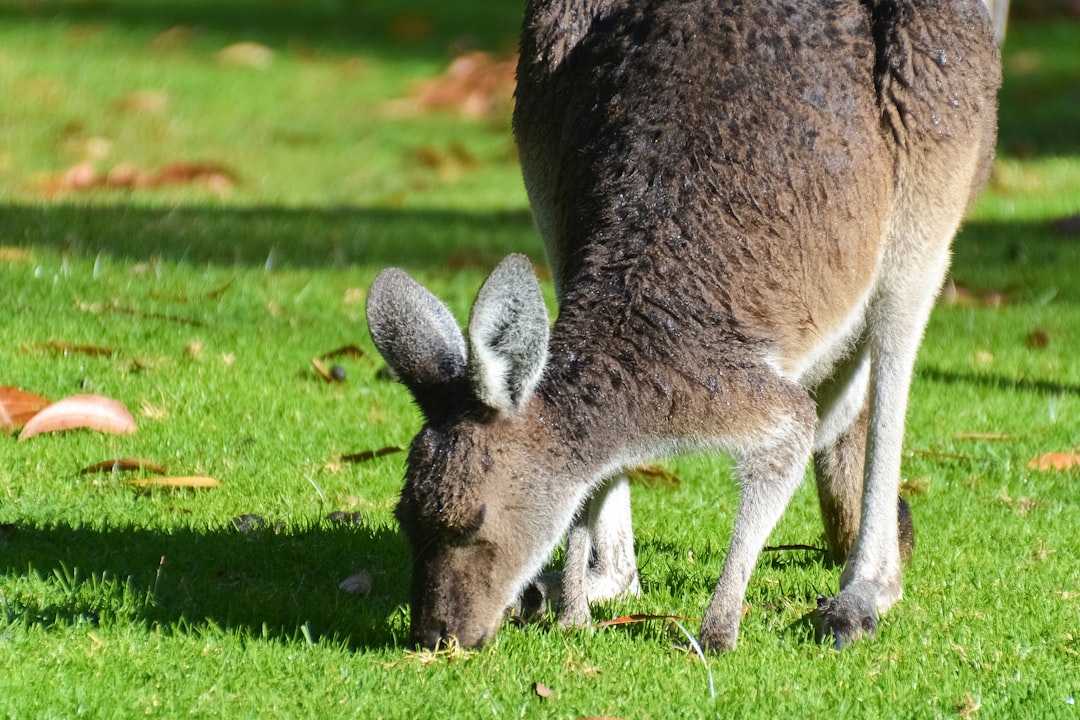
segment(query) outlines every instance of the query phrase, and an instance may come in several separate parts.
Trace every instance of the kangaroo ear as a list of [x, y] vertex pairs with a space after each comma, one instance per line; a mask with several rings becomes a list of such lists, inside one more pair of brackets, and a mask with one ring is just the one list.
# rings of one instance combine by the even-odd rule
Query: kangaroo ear
[[469, 373], [474, 392], [485, 405], [504, 412], [518, 409], [528, 401], [540, 379], [546, 362], [549, 332], [547, 312], [542, 293], [530, 261], [523, 255], [516, 254], [508, 257], [499, 264], [482, 286], [471, 312], [469, 327]]
[[376, 347], [398, 377], [410, 390], [425, 414], [430, 418], [442, 390], [455, 381], [463, 380], [466, 375], [466, 345], [461, 331], [450, 311], [429, 291], [400, 269], [388, 268], [375, 277], [368, 294], [366, 311], [369, 329]]

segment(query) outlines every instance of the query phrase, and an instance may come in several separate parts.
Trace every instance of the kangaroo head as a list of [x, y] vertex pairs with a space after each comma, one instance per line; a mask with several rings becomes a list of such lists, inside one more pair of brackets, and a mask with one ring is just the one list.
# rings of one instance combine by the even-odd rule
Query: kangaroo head
[[395, 514], [411, 545], [413, 557], [411, 634], [414, 642], [431, 647], [453, 635], [466, 646], [483, 644], [495, 634], [504, 610], [541, 566], [574, 510], [555, 512], [550, 460], [553, 445], [534, 396], [546, 362], [549, 329], [545, 304], [529, 260], [516, 254], [503, 261], [483, 285], [471, 312], [467, 342], [450, 312], [437, 298], [399, 269], [383, 270], [370, 288], [367, 307], [369, 327], [378, 350], [413, 395], [426, 421], [410, 447], [404, 488]]

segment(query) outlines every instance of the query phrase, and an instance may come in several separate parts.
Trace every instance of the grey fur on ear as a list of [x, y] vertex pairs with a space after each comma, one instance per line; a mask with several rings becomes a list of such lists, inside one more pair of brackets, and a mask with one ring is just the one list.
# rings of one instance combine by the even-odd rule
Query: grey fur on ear
[[515, 254], [507, 257], [497, 266], [481, 288], [472, 310], [469, 325], [469, 375], [475, 393], [486, 406], [505, 412], [520, 408], [528, 401], [541, 377], [546, 362], [549, 333], [547, 310], [531, 261], [523, 255]]
[[380, 273], [373, 282], [368, 294], [366, 310], [370, 333], [378, 350], [400, 379], [417, 395], [417, 391], [446, 383], [464, 377], [467, 368], [465, 339], [455, 319], [445, 305], [429, 291], [399, 268], [388, 268]]

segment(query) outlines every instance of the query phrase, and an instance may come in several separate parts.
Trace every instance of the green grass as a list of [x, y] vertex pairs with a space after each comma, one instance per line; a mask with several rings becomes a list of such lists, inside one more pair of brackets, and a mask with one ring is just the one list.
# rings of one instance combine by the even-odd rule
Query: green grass
[[[478, 652], [434, 657], [406, 652], [408, 552], [391, 516], [403, 469], [400, 453], [359, 464], [334, 461], [343, 454], [407, 443], [420, 422], [403, 388], [383, 380], [363, 320], [363, 291], [382, 266], [402, 264], [447, 300], [461, 321], [485, 272], [511, 250], [543, 258], [515, 165], [507, 114], [476, 122], [441, 113], [397, 118], [386, 105], [443, 68], [457, 47], [471, 45], [502, 53], [512, 46], [521, 7], [515, 2], [412, 2], [407, 13], [392, 3], [116, 2], [8, 2], [0, 13], [0, 381], [55, 398], [89, 390], [121, 399], [138, 417], [138, 433], [120, 437], [81, 432], [33, 438], [0, 437], [0, 717], [477, 717], [1075, 717], [1080, 685], [1080, 475], [1030, 471], [1030, 457], [1080, 446], [1080, 239], [1059, 234], [1052, 222], [1080, 210], [1080, 137], [1076, 134], [1080, 25], [1062, 22], [1010, 26], [998, 161], [992, 181], [957, 242], [953, 275], [958, 286], [1005, 296], [1003, 306], [941, 305], [932, 318], [913, 391], [904, 468], [919, 539], [904, 598], [883, 622], [878, 638], [838, 653], [813, 643], [805, 618], [818, 594], [835, 593], [838, 573], [810, 551], [767, 553], [751, 580], [739, 651], [708, 659], [717, 697], [710, 700], [708, 674], [677, 629], [662, 620], [586, 633], [506, 626], [493, 645]], [[682, 480], [677, 487], [635, 487], [636, 526], [644, 595], [595, 608], [598, 619], [636, 612], [700, 617], [723, 561], [737, 497], [724, 457], [686, 457], [666, 464]], [[46, 196], [42, 186], [89, 154], [105, 169], [123, 161], [151, 169], [175, 161], [210, 160], [232, 168], [240, 182], [223, 198], [196, 187]], [[207, 474], [222, 481], [216, 489], [141, 492], [110, 476], [79, 475], [80, 468], [115, 456], [152, 458], [177, 475]], [[821, 544], [813, 487], [804, 485], [769, 542]], [[361, 345], [366, 356], [341, 360], [349, 382], [330, 386], [310, 371], [310, 358], [348, 343]], [[260, 42], [276, 52], [266, 70], [221, 66], [214, 53], [241, 40]], [[147, 88], [166, 94], [164, 111], [133, 115], [121, 99]], [[360, 569], [372, 574], [370, 596], [342, 593], [337, 583]], [[111, 349], [111, 357], [56, 353], [51, 340]], [[247, 513], [266, 518], [266, 528], [241, 533], [232, 520]], [[335, 509], [362, 512], [363, 522], [344, 526], [325, 519]], [[178, 45], [164, 47], [154, 39], [176, 26], [191, 28]], [[433, 155], [468, 157], [459, 167], [421, 161]], [[538, 681], [556, 692], [544, 700], [532, 688]], [[1026, 341], [1036, 330], [1046, 335], [1045, 348]], [[964, 439], [974, 433], [1006, 435], [1005, 439]]]

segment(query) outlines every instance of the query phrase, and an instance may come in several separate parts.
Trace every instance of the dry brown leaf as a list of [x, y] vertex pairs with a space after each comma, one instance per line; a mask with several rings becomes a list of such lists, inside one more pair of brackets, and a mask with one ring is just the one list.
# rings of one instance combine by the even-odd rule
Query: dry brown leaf
[[174, 162], [157, 171], [146, 170], [129, 163], [119, 163], [103, 174], [99, 173], [92, 163], [81, 163], [66, 170], [61, 175], [47, 178], [41, 185], [46, 195], [52, 196], [63, 193], [100, 190], [145, 190], [187, 184], [200, 184], [215, 194], [226, 194], [238, 181], [237, 174], [222, 164], [208, 161]]
[[949, 280], [943, 287], [939, 296], [939, 303], [943, 305], [963, 307], [980, 307], [996, 309], [1008, 303], [1004, 292], [995, 290], [983, 291], [977, 291]]
[[651, 614], [631, 614], [603, 621], [595, 622], [592, 626], [596, 628], [600, 628], [631, 624], [635, 624], [653, 620], [674, 620], [688, 622], [699, 622], [699, 620], [679, 615]]
[[1014, 435], [1003, 433], [994, 433], [990, 432], [986, 433], [969, 432], [967, 433], [958, 433], [953, 435], [953, 440], [973, 440], [996, 441], [1006, 441], [1014, 439]]
[[359, 359], [364, 357], [364, 351], [359, 347], [354, 344], [348, 344], [334, 350], [324, 353], [318, 357], [323, 360], [335, 359], [339, 357], [347, 357], [351, 359]]
[[1072, 453], [1047, 453], [1035, 457], [1026, 465], [1030, 469], [1044, 472], [1055, 471], [1070, 470], [1080, 466], [1080, 455]]
[[51, 340], [47, 343], [43, 343], [27, 346], [31, 349], [40, 350], [49, 350], [60, 354], [66, 356], [74, 354], [79, 354], [94, 357], [110, 357], [116, 354], [116, 350], [108, 347], [89, 345], [56, 340]]
[[113, 103], [113, 107], [119, 112], [132, 115], [162, 115], [168, 107], [168, 94], [158, 90], [145, 89], [133, 92], [118, 98]]
[[187, 47], [191, 42], [195, 35], [195, 30], [187, 26], [175, 26], [161, 32], [151, 40], [150, 45], [151, 48], [158, 51], [172, 51]]
[[344, 462], [355, 463], [365, 462], [387, 455], [395, 453], [402, 452], [403, 448], [396, 446], [388, 446], [377, 450], [370, 450], [352, 454], [342, 455], [339, 459]]
[[19, 437], [20, 442], [42, 433], [49, 433], [78, 428], [94, 429], [100, 432], [116, 434], [134, 433], [136, 429], [134, 418], [123, 404], [113, 399], [96, 395], [82, 394], [69, 397], [47, 406], [32, 417], [25, 425]]
[[516, 83], [515, 76], [517, 59], [495, 60], [487, 53], [471, 50], [454, 59], [444, 73], [435, 78], [419, 84], [408, 99], [390, 104], [391, 113], [407, 115], [436, 110], [455, 111], [467, 118], [482, 118], [501, 108], [510, 109]]
[[32, 260], [33, 256], [29, 250], [25, 248], [13, 246], [0, 246], [0, 262], [10, 264], [14, 264], [18, 262], [23, 262]]
[[273, 59], [274, 51], [265, 45], [253, 42], [240, 42], [228, 46], [219, 51], [215, 56], [216, 60], [223, 65], [251, 67], [259, 69], [264, 69], [269, 66]]
[[322, 379], [328, 382], [339, 382], [332, 374], [329, 368], [318, 358], [312, 358], [310, 362], [311, 366]]
[[178, 488], [209, 489], [219, 486], [219, 481], [213, 478], [204, 476], [178, 476], [174, 477], [158, 477], [130, 479], [126, 483], [138, 487], [155, 487]]
[[103, 461], [83, 468], [77, 474], [115, 473], [124, 472], [145, 471], [164, 476], [166, 472], [162, 466], [153, 461], [141, 458], [117, 458]]
[[929, 487], [931, 479], [927, 477], [918, 477], [910, 478], [906, 477], [901, 479], [899, 490], [899, 494], [906, 499], [918, 495], [925, 495]]
[[0, 431], [7, 433], [21, 428], [35, 415], [50, 404], [49, 400], [38, 395], [8, 386], [0, 386]]
[[347, 375], [345, 369], [337, 365], [327, 367], [320, 358], [311, 358], [311, 364], [319, 376], [328, 382], [335, 383], [342, 383], [346, 381]]
[[626, 473], [630, 482], [648, 487], [661, 487], [675, 489], [680, 488], [681, 480], [676, 474], [660, 466], [654, 465], [643, 465], [631, 469]]
[[1036, 329], [1026, 335], [1025, 342], [1028, 348], [1033, 349], [1045, 349], [1049, 344], [1049, 336], [1047, 332], [1040, 329]]

